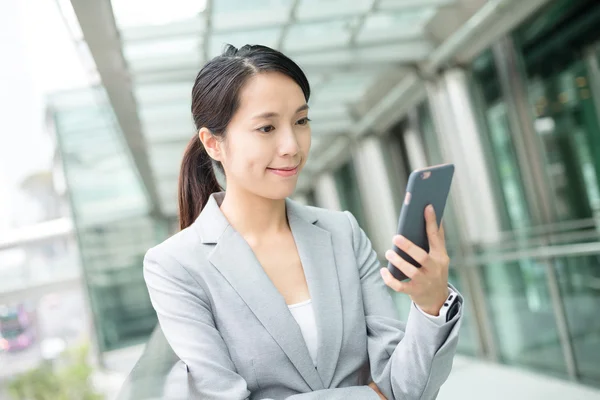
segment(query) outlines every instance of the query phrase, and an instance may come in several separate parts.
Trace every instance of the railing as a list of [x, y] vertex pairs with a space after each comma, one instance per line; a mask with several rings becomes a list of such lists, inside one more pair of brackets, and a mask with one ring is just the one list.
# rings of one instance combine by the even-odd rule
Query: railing
[[[490, 315], [497, 320], [492, 324], [500, 327], [496, 333], [501, 355], [507, 362], [559, 373], [565, 366], [553, 309], [548, 299], [547, 282], [538, 261], [552, 262], [557, 271], [557, 277], [568, 318], [566, 329], [573, 342], [573, 349], [577, 357], [579, 370], [596, 372], [594, 352], [586, 352], [590, 336], [600, 330], [600, 323], [592, 323], [588, 315], [597, 303], [597, 295], [600, 291], [600, 276], [585, 275], [589, 268], [584, 258], [591, 255], [600, 255], [600, 234], [597, 227], [597, 221], [589, 219], [550, 225], [517, 232], [507, 232], [502, 235], [502, 241], [473, 248], [470, 256], [462, 257], [458, 248], [451, 262], [459, 268], [481, 268], [482, 273], [503, 268], [508, 275], [526, 272], [517, 288], [514, 282], [505, 282], [503, 288], [489, 293]], [[189, 387], [185, 368], [173, 352], [158, 326], [147, 345], [143, 355], [134, 367], [120, 393], [119, 400], [173, 398], [187, 399]], [[519, 328], [519, 332], [507, 333], [506, 329], [517, 329], [502, 324], [505, 313], [507, 318], [516, 317], [528, 326]], [[505, 303], [512, 305], [524, 315], [510, 315], [512, 311], [496, 311], [494, 305]], [[461, 340], [475, 340], [464, 326]], [[484, 286], [492, 284], [493, 276], [482, 277]], [[535, 329], [540, 330], [534, 335], [530, 335]], [[576, 267], [581, 266], [583, 273]]]
[[[30, 235], [11, 235], [9, 240], [4, 240], [0, 249], [0, 304], [9, 302], [22, 300], [23, 296], [30, 298], [40, 295], [40, 290], [46, 287], [48, 292], [62, 288], [66, 284], [78, 284], [81, 277], [81, 272], [76, 243], [71, 230], [51, 231], [42, 227], [40, 232]], [[36, 231], [32, 227], [30, 231]]]

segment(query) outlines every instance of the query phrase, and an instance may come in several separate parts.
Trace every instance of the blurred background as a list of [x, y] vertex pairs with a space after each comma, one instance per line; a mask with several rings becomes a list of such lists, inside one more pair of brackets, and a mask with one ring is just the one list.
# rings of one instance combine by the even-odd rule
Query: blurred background
[[[177, 231], [177, 175], [184, 147], [195, 132], [189, 110], [192, 84], [201, 65], [220, 52], [224, 44], [263, 44], [283, 50], [307, 72], [314, 93], [310, 100], [313, 137], [312, 152], [293, 198], [307, 204], [353, 212], [382, 258], [396, 227], [408, 175], [413, 169], [445, 162], [456, 163], [456, 175], [444, 219], [452, 260], [450, 281], [466, 296], [466, 310], [455, 368], [439, 399], [600, 399], [600, 2], [590, 0], [0, 0], [0, 290], [0, 399], [105, 399], [180, 398], [167, 388], [174, 357], [159, 330], [141, 273], [144, 252]], [[400, 316], [408, 315], [408, 298], [395, 296]]]

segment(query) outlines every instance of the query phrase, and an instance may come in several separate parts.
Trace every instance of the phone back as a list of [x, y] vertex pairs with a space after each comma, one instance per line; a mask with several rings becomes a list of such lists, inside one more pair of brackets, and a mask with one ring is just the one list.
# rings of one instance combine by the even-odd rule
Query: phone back
[[[398, 228], [398, 233], [429, 253], [429, 244], [427, 236], [424, 212], [427, 205], [432, 204], [436, 213], [438, 227], [441, 222], [452, 180], [454, 169], [454, 164], [446, 164], [438, 166], [426, 168], [412, 172], [408, 180], [406, 196], [400, 214]], [[408, 278], [399, 270], [388, 262], [388, 268], [397, 279], [404, 280]], [[420, 267], [418, 263], [401, 250], [394, 246], [394, 251], [411, 264]]]

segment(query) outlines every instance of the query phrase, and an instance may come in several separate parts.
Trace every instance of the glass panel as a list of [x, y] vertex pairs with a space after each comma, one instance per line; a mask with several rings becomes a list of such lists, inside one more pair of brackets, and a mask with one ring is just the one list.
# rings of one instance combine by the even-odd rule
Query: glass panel
[[[595, 139], [591, 136], [600, 130], [595, 112], [587, 112], [585, 103], [593, 101], [587, 84], [588, 78], [580, 63], [575, 63], [567, 69], [548, 76], [535, 75], [530, 77], [530, 100], [535, 109], [536, 115], [535, 126], [543, 145], [547, 166], [550, 173], [550, 179], [555, 195], [555, 205], [559, 220], [588, 218], [593, 215], [600, 216], [600, 205], [598, 201], [598, 167], [594, 165], [590, 150]], [[586, 85], [578, 90], [579, 84]]]
[[358, 21], [355, 17], [350, 19], [344, 19], [292, 25], [288, 31], [283, 48], [286, 51], [302, 51], [333, 47], [346, 45], [349, 41], [352, 28]]
[[156, 324], [156, 317], [149, 300], [142, 274], [142, 260], [147, 249], [164, 239], [168, 233], [165, 226], [148, 217], [149, 205], [143, 185], [132, 162], [130, 154], [104, 91], [98, 87], [90, 90], [57, 94], [50, 99], [55, 119], [55, 127], [71, 202], [85, 281], [90, 297], [99, 349], [102, 352], [144, 342]]
[[312, 108], [315, 103], [328, 105], [323, 110], [327, 110], [333, 107], [337, 107], [341, 104], [347, 103], [351, 99], [360, 98], [370, 85], [374, 78], [373, 75], [359, 74], [346, 74], [338, 73], [329, 80], [318, 86], [314, 87], [310, 102]]
[[486, 51], [473, 64], [473, 72], [475, 79], [475, 86], [474, 101], [479, 104], [478, 110], [483, 133], [486, 137], [484, 142], [487, 146], [489, 166], [492, 174], [492, 179], [496, 182], [494, 186], [500, 206], [500, 214], [502, 218], [502, 229], [507, 230], [517, 230], [532, 225], [518, 162], [514, 144], [512, 138], [506, 102], [502, 96], [499, 80], [491, 51]]
[[159, 123], [166, 120], [179, 121], [192, 121], [191, 108], [191, 97], [189, 101], [173, 102], [167, 102], [160, 104], [155, 104], [148, 106], [140, 107], [139, 113], [140, 119], [146, 123], [146, 124]]
[[296, 12], [296, 19], [300, 21], [320, 19], [330, 19], [354, 15], [358, 15], [366, 12], [370, 9], [372, 1], [370, 0], [357, 0], [350, 2], [343, 0], [329, 0], [325, 2], [321, 0], [299, 0], [300, 3]]
[[417, 8], [399, 12], [380, 12], [369, 15], [366, 19], [364, 25], [357, 38], [357, 42], [361, 43], [381, 40], [398, 39], [408, 39], [421, 37], [423, 34], [423, 26], [436, 12], [435, 8]]
[[175, 55], [191, 55], [195, 53], [199, 53], [201, 50], [202, 40], [200, 36], [179, 36], [159, 39], [129, 42], [124, 42], [123, 47], [123, 51], [125, 58], [129, 61], [150, 58], [154, 58], [169, 57]]
[[184, 150], [189, 140], [188, 140], [177, 143], [163, 144], [156, 146], [150, 147], [149, 155], [150, 161], [154, 171], [175, 171], [179, 169]]
[[378, 7], [379, 10], [409, 10], [411, 9], [432, 6], [438, 7], [446, 5], [450, 5], [456, 2], [456, 0], [380, 0]]
[[530, 367], [566, 377], [566, 369], [553, 312], [552, 303], [546, 283], [545, 266], [542, 262], [529, 259], [523, 259], [518, 261], [509, 263], [495, 262], [483, 266], [480, 270], [487, 299], [488, 313], [494, 327], [500, 357], [504, 363]]
[[154, 103], [164, 103], [173, 101], [177, 101], [179, 104], [188, 102], [187, 103], [191, 104], [192, 87], [193, 83], [183, 82], [169, 82], [167, 83], [163, 83], [139, 85], [134, 85], [134, 93], [139, 106], [141, 104], [146, 105]]
[[363, 230], [367, 231], [367, 226], [364, 217], [364, 210], [357, 181], [356, 174], [351, 160], [342, 166], [334, 173], [334, 177], [341, 205], [341, 209], [350, 211], [355, 217]]
[[[128, 61], [128, 67], [134, 79], [138, 78], [134, 75], [162, 72], [171, 73], [171, 76], [184, 76], [185, 80], [193, 84], [194, 78], [202, 66], [202, 55], [200, 51], [195, 51], [188, 54], [172, 55], [168, 57], [156, 57], [132, 60]], [[168, 81], [173, 79], [164, 79]], [[189, 74], [185, 73], [189, 70]], [[181, 78], [176, 80], [182, 80]]]
[[294, 60], [304, 68], [321, 69], [328, 67], [350, 67], [355, 68], [362, 65], [372, 68], [381, 67], [381, 64], [406, 62], [407, 63], [424, 60], [429, 55], [433, 48], [430, 43], [422, 41], [417, 42], [411, 41], [405, 42], [401, 42], [376, 46], [363, 46], [355, 48], [343, 48], [304, 54], [300, 53], [296, 55], [292, 55]]
[[[538, 134], [549, 173], [557, 217], [560, 221], [600, 217], [600, 137], [597, 133], [600, 129], [595, 101], [590, 83], [589, 72], [582, 58], [583, 46], [591, 41], [600, 39], [596, 29], [600, 21], [600, 5], [596, 2], [559, 2], [515, 32], [515, 40], [523, 59], [523, 64], [528, 80], [528, 91], [530, 103], [535, 119], [535, 127]], [[530, 27], [537, 26], [537, 30]]]
[[127, 43], [131, 43], [136, 40], [142, 40], [161, 39], [166, 37], [187, 36], [200, 38], [205, 31], [206, 27], [206, 17], [199, 16], [186, 20], [182, 20], [172, 23], [157, 25], [149, 25], [129, 27], [120, 26], [120, 35], [122, 40]]
[[109, 225], [99, 225], [79, 230], [81, 253], [95, 320], [98, 330], [98, 339], [100, 347], [104, 352], [144, 342], [156, 326], [157, 320], [149, 299], [142, 273], [143, 256], [147, 250], [167, 234], [164, 227], [155, 223], [152, 219], [143, 217], [126, 219]]
[[[55, 126], [65, 168], [65, 173], [71, 192], [72, 206], [78, 222], [81, 226], [118, 219], [124, 215], [141, 215], [148, 211], [149, 207], [145, 192], [134, 168], [129, 153], [125, 148], [121, 133], [103, 90], [97, 89], [69, 92], [53, 96], [50, 100], [55, 110]], [[78, 98], [84, 101], [80, 104], [70, 101]], [[78, 92], [91, 92], [86, 94]]]
[[249, 30], [247, 31], [232, 32], [212, 35], [209, 44], [209, 58], [211, 58], [221, 54], [226, 44], [231, 44], [238, 48], [239, 48], [247, 44], [260, 44], [274, 48], [276, 47], [281, 33], [281, 27], [276, 27], [274, 28]]
[[278, 26], [284, 24], [288, 19], [293, 0], [258, 0], [254, 1], [236, 0], [213, 1], [212, 16], [212, 26], [215, 32], [230, 31], [243, 31], [251, 28], [260, 29], [267, 27]]
[[579, 375], [588, 382], [593, 382], [596, 386], [600, 386], [600, 364], [597, 359], [600, 352], [600, 319], [597, 312], [600, 308], [600, 254], [590, 256], [580, 257], [566, 257], [557, 259], [554, 265], [556, 270], [566, 313], [567, 321], [570, 331]]
[[152, 145], [157, 142], [161, 142], [165, 141], [169, 142], [178, 141], [183, 141], [187, 144], [191, 137], [196, 134], [196, 130], [190, 117], [183, 119], [179, 119], [171, 118], [167, 120], [159, 121], [142, 121], [143, 131], [148, 143]]
[[119, 27], [127, 27], [149, 25], [162, 25], [171, 23], [177, 21], [184, 21], [194, 17], [205, 10], [207, 1], [203, 0], [196, 1], [192, 0], [171, 0], [167, 2], [150, 2], [143, 0], [113, 0], [111, 2], [115, 19]]

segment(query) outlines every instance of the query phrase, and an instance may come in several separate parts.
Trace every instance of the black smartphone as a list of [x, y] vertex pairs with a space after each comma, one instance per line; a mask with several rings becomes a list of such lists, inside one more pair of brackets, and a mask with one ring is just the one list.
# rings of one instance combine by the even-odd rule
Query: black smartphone
[[[401, 209], [398, 226], [398, 233], [429, 253], [429, 243], [426, 230], [426, 225], [424, 213], [427, 205], [431, 204], [434, 208], [438, 225], [440, 225], [449, 193], [454, 172], [454, 164], [442, 164], [413, 171], [410, 175], [408, 180], [404, 202]], [[396, 279], [403, 281], [409, 278], [392, 264], [388, 262], [388, 269]], [[422, 267], [414, 259], [394, 245], [393, 250], [408, 262], [417, 267]]]

